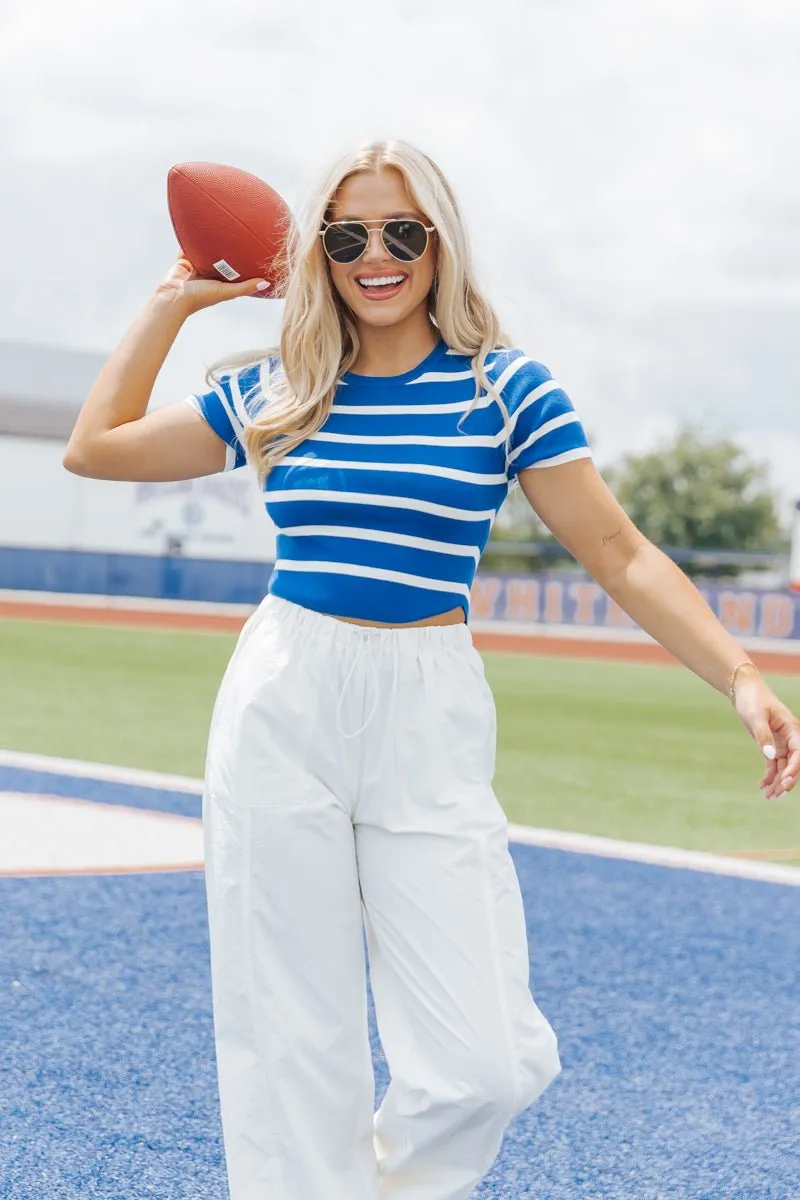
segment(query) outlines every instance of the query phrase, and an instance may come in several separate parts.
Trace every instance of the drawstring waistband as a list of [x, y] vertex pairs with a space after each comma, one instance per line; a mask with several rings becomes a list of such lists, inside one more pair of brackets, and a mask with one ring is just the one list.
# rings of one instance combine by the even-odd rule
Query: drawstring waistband
[[[380, 702], [378, 669], [375, 661], [390, 651], [395, 659], [395, 677], [399, 667], [398, 656], [403, 653], [422, 653], [435, 647], [465, 648], [472, 645], [472, 634], [466, 623], [447, 625], [409, 626], [365, 626], [347, 622], [288, 601], [273, 593], [268, 593], [247, 623], [252, 630], [268, 619], [276, 622], [294, 637], [300, 637], [306, 644], [312, 638], [323, 638], [318, 645], [323, 652], [344, 653], [351, 658], [338, 698], [337, 711], [337, 729], [344, 738], [351, 739], [364, 732], [374, 717]], [[361, 659], [365, 653], [372, 697], [367, 718], [357, 730], [348, 733], [342, 726], [342, 711], [346, 690], [357, 673]]]
[[[346, 676], [340, 692], [337, 707], [337, 727], [339, 731], [345, 738], [350, 739], [363, 732], [370, 723], [377, 709], [378, 703], [378, 680], [373, 658], [367, 639], [361, 639]], [[362, 648], [367, 651], [367, 663], [370, 669], [373, 692], [373, 704], [368, 716], [360, 728], [351, 733], [347, 733], [343, 728], [341, 722], [341, 713], [345, 692], [349, 683], [353, 676], [361, 656]]]

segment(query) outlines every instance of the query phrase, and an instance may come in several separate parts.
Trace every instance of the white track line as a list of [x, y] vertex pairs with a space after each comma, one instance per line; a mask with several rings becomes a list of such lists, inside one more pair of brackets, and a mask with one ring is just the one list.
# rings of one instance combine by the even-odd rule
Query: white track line
[[56, 593], [7, 589], [0, 589], [0, 608], [5, 604], [28, 604], [32, 606], [60, 606], [68, 610], [75, 607], [132, 611], [191, 614], [208, 614], [218, 616], [240, 616], [244, 618], [254, 611], [256, 605], [250, 604], [174, 600], [116, 595], [69, 593]]
[[[731, 858], [711, 853], [666, 846], [631, 842], [571, 832], [509, 824], [509, 839], [513, 842], [570, 852], [644, 863], [650, 865], [675, 868], [800, 887], [800, 868]], [[131, 768], [59, 758], [23, 752], [0, 750], [0, 766], [129, 784], [142, 787], [201, 795], [203, 780]]]
[[31, 753], [0, 750], [0, 766], [128, 784], [141, 787], [201, 795], [203, 786], [203, 780], [177, 775], [160, 773], [134, 768], [47, 756]]
[[644, 844], [564, 831], [514, 825], [509, 825], [509, 839], [515, 842], [576, 853], [640, 862], [650, 865], [678, 868], [800, 887], [800, 868], [737, 859], [711, 853], [653, 844]]

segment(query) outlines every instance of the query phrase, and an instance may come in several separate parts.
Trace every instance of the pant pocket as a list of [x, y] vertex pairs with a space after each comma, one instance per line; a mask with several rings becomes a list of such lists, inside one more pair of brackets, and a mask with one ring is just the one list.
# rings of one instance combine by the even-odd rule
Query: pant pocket
[[432, 761], [436, 763], [441, 779], [449, 781], [450, 786], [465, 783], [487, 785], [494, 775], [496, 746], [496, 710], [493, 695], [484, 677], [482, 660], [475, 650], [451, 649], [437, 658], [433, 679], [434, 685], [428, 692], [429, 735]]
[[220, 686], [211, 725], [206, 758], [205, 789], [218, 805], [248, 808], [272, 808], [295, 805], [307, 796], [310, 786], [307, 762], [317, 710], [316, 688], [305, 676], [304, 656], [280, 628], [263, 623], [252, 630], [245, 644], [238, 645]]

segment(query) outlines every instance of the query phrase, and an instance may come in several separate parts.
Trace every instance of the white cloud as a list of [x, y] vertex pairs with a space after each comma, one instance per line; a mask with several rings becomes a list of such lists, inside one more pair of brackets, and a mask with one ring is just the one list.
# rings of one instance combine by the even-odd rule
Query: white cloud
[[[684, 417], [697, 417], [728, 432], [762, 429], [783, 488], [793, 490], [800, 423], [795, 322], [800, 289], [800, 152], [795, 134], [800, 98], [800, 14], [792, 0], [650, 0], [531, 2], [524, 0], [365, 3], [268, 7], [260, 0], [101, 3], [97, 0], [17, 0], [0, 28], [0, 207], [5, 230], [3, 336], [104, 348], [113, 345], [175, 253], [165, 202], [165, 176], [172, 162], [197, 158], [236, 163], [265, 177], [296, 207], [329, 159], [364, 136], [406, 136], [441, 160], [463, 202], [483, 280], [517, 341], [562, 377], [607, 458], [656, 437]], [[242, 301], [195, 318], [181, 336], [156, 388], [159, 400], [200, 385], [203, 364], [227, 351], [275, 341], [279, 305]]]

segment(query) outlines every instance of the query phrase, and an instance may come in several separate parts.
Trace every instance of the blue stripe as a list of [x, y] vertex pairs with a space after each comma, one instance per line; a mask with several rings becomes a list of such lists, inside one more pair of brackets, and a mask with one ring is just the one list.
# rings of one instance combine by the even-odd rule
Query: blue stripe
[[[502, 415], [495, 404], [477, 407], [466, 416], [466, 406], [473, 398], [475, 389], [470, 385], [466, 395], [440, 400], [441, 404], [459, 403], [465, 406], [457, 412], [407, 413], [393, 412], [391, 406], [387, 405], [382, 413], [351, 414], [338, 412], [335, 407], [322, 428], [327, 432], [339, 434], [357, 433], [373, 437], [416, 435], [432, 437], [457, 436], [460, 431], [467, 435], [476, 436], [496, 434], [502, 427]], [[342, 392], [337, 394], [337, 403], [341, 402]], [[430, 405], [431, 400], [418, 402]]]
[[458, 592], [432, 592], [395, 582], [365, 580], [361, 578], [275, 570], [270, 579], [269, 592], [307, 608], [332, 615], [362, 620], [379, 620], [395, 624], [401, 624], [419, 621], [436, 614], [447, 612], [460, 606], [467, 607], [464, 597]]
[[207, 393], [196, 395], [195, 399], [203, 416], [214, 431], [228, 446], [239, 448], [239, 429], [234, 427], [230, 413], [234, 412], [230, 381], [230, 375], [224, 375], [219, 378], [214, 389]]
[[490, 520], [457, 520], [436, 514], [422, 513], [406, 508], [392, 508], [373, 506], [368, 503], [329, 503], [323, 506], [319, 501], [301, 500], [284, 502], [269, 509], [271, 518], [279, 528], [300, 525], [347, 525], [358, 528], [388, 529], [461, 545], [470, 544], [485, 546], [491, 526]]
[[[447, 446], [387, 443], [384, 439], [369, 443], [333, 442], [311, 438], [284, 460], [287, 465], [295, 465], [300, 458], [313, 458], [336, 461], [345, 464], [349, 462], [369, 463], [404, 463], [449, 468], [481, 475], [502, 474], [505, 468], [504, 446], [491, 447], [471, 446], [461, 438], [461, 445]], [[459, 437], [458, 433], [447, 436]]]
[[[399, 547], [387, 542], [383, 543], [347, 538], [277, 535], [277, 558], [295, 561], [329, 561], [355, 564], [382, 569], [398, 570], [415, 575], [471, 585], [475, 569], [474, 560], [460, 555], [454, 555], [408, 547]], [[361, 580], [368, 587], [372, 580]], [[402, 566], [398, 563], [402, 553]]]
[[[476, 486], [428, 474], [415, 474], [399, 471], [388, 474], [378, 470], [315, 466], [284, 461], [274, 468], [268, 479], [266, 501], [272, 519], [283, 523], [279, 513], [273, 513], [270, 507], [271, 491], [314, 488], [318, 490], [336, 492], [358, 492], [372, 495], [411, 498], [451, 506], [466, 513], [483, 511], [497, 507], [505, 495], [506, 483]], [[320, 523], [325, 523], [324, 510], [327, 506], [326, 497], [320, 496]]]

